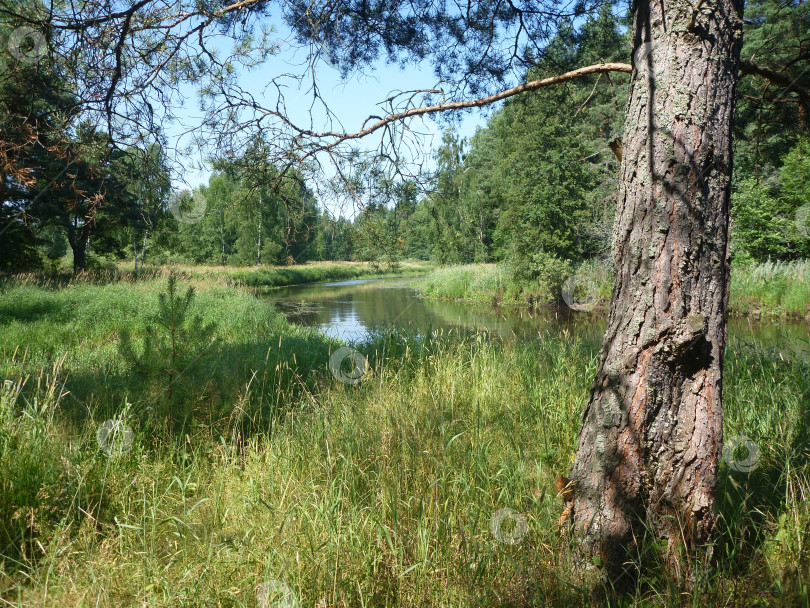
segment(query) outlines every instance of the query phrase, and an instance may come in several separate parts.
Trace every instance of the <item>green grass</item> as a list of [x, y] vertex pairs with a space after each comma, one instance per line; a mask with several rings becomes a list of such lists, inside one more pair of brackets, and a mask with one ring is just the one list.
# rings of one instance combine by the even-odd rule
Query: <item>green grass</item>
[[384, 275], [408, 275], [425, 273], [433, 268], [431, 264], [419, 262], [403, 262], [392, 265], [361, 262], [312, 262], [295, 266], [268, 266], [259, 268], [211, 267], [191, 267], [191, 274], [215, 279], [225, 276], [234, 284], [255, 287], [279, 287], [317, 282], [345, 280]]
[[[431, 298], [495, 304], [513, 307], [526, 306], [562, 305], [561, 286], [565, 278], [557, 282], [557, 276], [548, 281], [539, 280], [533, 281], [515, 279], [503, 264], [470, 264], [438, 268], [414, 283], [415, 287]], [[611, 287], [609, 272], [604, 264], [593, 262], [584, 262], [572, 272], [572, 276], [576, 276], [591, 282], [593, 293], [588, 295], [596, 309], [604, 308], [609, 300]]]
[[760, 264], [733, 268], [731, 285], [730, 304], [732, 314], [743, 316], [779, 316], [810, 320], [810, 260], [790, 262], [768, 262]]
[[419, 289], [427, 296], [439, 299], [450, 299], [480, 302], [489, 302], [506, 291], [510, 283], [507, 271], [501, 266], [493, 264], [471, 264], [438, 268], [414, 284]]
[[[730, 315], [737, 316], [772, 317], [810, 319], [810, 260], [789, 262], [768, 262], [754, 265], [734, 266], [731, 273]], [[537, 282], [512, 280], [503, 265], [489, 264], [473, 264], [437, 268], [415, 283], [415, 287], [431, 298], [523, 306], [554, 303], [559, 296]], [[595, 301], [596, 309], [604, 308], [609, 301], [612, 281], [609, 270], [604, 264], [584, 263], [575, 271], [576, 275], [592, 280], [599, 292]]]
[[[182, 277], [200, 282], [225, 286], [272, 288], [319, 282], [344, 280], [387, 275], [406, 275], [422, 274], [432, 270], [434, 266], [427, 262], [399, 262], [392, 264], [341, 261], [337, 262], [312, 262], [291, 266], [238, 267], [234, 266], [197, 266], [178, 264], [170, 266]], [[169, 267], [147, 266], [136, 274], [131, 270], [131, 263], [122, 262], [104, 269], [84, 272], [76, 276], [67, 271], [49, 274], [27, 273], [11, 277], [13, 284], [26, 283], [55, 286], [79, 283], [104, 284], [165, 276]]]
[[[179, 433], [150, 414], [166, 395], [161, 379], [138, 379], [117, 352], [116, 341], [122, 326], [136, 333], [154, 312], [166, 279], [158, 276], [143, 281], [102, 284], [74, 283], [63, 287], [5, 283], [0, 304], [2, 378], [9, 380], [0, 397], [0, 599], [13, 606], [258, 606], [258, 588], [272, 579], [288, 585], [304, 606], [587, 606], [568, 573], [569, 544], [555, 529], [562, 505], [553, 488], [553, 479], [571, 465], [581, 413], [595, 372], [597, 344], [565, 333], [516, 342], [490, 341], [474, 334], [378, 335], [360, 350], [370, 357], [370, 370], [358, 387], [338, 383], [326, 370], [335, 342], [289, 324], [247, 289], [229, 289], [208, 278], [196, 277], [196, 312], [217, 326], [218, 345], [189, 368], [175, 398], [195, 415]], [[744, 433], [760, 446], [762, 458], [749, 475], [721, 467], [717, 566], [691, 591], [663, 578], [650, 552], [637, 589], [621, 601], [627, 606], [750, 606], [807, 605], [810, 517], [807, 425], [810, 372], [806, 359], [731, 340], [727, 357], [725, 432], [728, 438]], [[99, 423], [118, 414], [135, 430], [130, 451], [108, 457], [95, 439]], [[499, 541], [490, 530], [493, 516], [505, 507], [526, 518], [526, 533], [513, 545]], [[508, 519], [501, 531], [514, 533]]]

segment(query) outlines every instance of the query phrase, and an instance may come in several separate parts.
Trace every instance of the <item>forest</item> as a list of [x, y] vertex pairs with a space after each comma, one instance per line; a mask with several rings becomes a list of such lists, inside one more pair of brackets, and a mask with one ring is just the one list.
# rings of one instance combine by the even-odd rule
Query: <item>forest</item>
[[[58, 125], [38, 124], [29, 128], [48, 129], [49, 143], [24, 149], [31, 157], [13, 156], [25, 132], [16, 130], [13, 118], [40, 112], [44, 117], [71, 101], [57, 97], [66, 89], [43, 77], [43, 66], [16, 65], [9, 53], [3, 83], [5, 158], [21, 177], [4, 181], [4, 235], [0, 237], [1, 265], [7, 272], [43, 268], [97, 268], [130, 259], [137, 265], [175, 263], [246, 266], [300, 263], [317, 260], [428, 260], [441, 264], [504, 262], [516, 281], [552, 281], [561, 265], [608, 259], [619, 162], [610, 144], [620, 140], [629, 79], [625, 74], [608, 74], [578, 79], [528, 96], [509, 99], [470, 140], [463, 140], [447, 126], [435, 157], [435, 167], [426, 180], [392, 179], [358, 156], [352, 169], [351, 184], [357, 203], [349, 207], [349, 218], [320, 203], [302, 175], [278, 179], [278, 169], [261, 162], [263, 141], [256, 139], [240, 158], [212, 158], [209, 184], [174, 192], [164, 150], [158, 144], [142, 149], [115, 150], [93, 126], [64, 120]], [[798, 213], [810, 200], [810, 149], [804, 105], [784, 98], [766, 80], [746, 79], [739, 86], [734, 136], [735, 164], [732, 187], [732, 257], [739, 264], [806, 258], [810, 253], [806, 213]], [[629, 18], [616, 19], [614, 6], [608, 3], [579, 30], [561, 27], [536, 65], [525, 74], [526, 81], [593, 63], [616, 61], [625, 56], [630, 34]], [[764, 65], [780, 65], [806, 43], [806, 15], [802, 4], [787, 12], [778, 2], [748, 2], [743, 56], [757, 56]], [[29, 166], [58, 177], [47, 194], [30, 187], [23, 177]], [[44, 93], [39, 100], [29, 96], [31, 89]]]

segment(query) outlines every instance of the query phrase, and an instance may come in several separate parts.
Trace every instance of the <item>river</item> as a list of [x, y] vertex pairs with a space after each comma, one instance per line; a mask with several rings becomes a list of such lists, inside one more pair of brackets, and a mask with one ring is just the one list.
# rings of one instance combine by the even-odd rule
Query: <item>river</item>
[[[414, 278], [385, 278], [310, 284], [283, 288], [267, 292], [267, 296], [291, 322], [314, 327], [328, 335], [356, 345], [365, 341], [371, 332], [392, 328], [423, 333], [427, 331], [461, 328], [485, 331], [505, 339], [529, 339], [547, 332], [571, 332], [587, 340], [600, 341], [605, 327], [604, 315], [573, 312], [566, 309], [556, 310], [522, 311], [456, 302], [439, 301], [423, 298], [418, 291], [409, 286]], [[810, 324], [781, 321], [763, 322], [742, 318], [730, 319], [729, 328], [730, 339], [771, 351], [775, 356], [808, 355], [810, 351]]]

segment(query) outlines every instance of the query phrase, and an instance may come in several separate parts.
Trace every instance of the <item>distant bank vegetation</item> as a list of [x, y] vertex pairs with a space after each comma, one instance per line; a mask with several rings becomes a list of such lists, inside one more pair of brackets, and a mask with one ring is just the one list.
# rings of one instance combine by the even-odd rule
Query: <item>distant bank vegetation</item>
[[[584, 263], [577, 267], [565, 262], [549, 266], [534, 279], [517, 279], [504, 265], [488, 264], [474, 264], [451, 266], [436, 269], [414, 284], [428, 297], [512, 306], [565, 305], [561, 293], [562, 286], [569, 277], [580, 277], [592, 287], [589, 296], [594, 300], [595, 307], [606, 306], [609, 300], [612, 286], [611, 272], [606, 264]], [[730, 314], [734, 316], [778, 317], [810, 320], [810, 260], [737, 264], [732, 267], [730, 295]]]

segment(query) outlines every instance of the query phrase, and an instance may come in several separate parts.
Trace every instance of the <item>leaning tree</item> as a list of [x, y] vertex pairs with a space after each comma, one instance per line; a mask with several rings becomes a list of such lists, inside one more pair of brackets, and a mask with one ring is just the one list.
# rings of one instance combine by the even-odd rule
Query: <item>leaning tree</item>
[[[340, 177], [354, 141], [364, 137], [378, 137], [377, 157], [399, 167], [401, 146], [418, 141], [413, 119], [432, 114], [485, 106], [513, 96], [593, 74], [620, 72], [632, 74], [622, 147], [614, 146], [622, 161], [614, 237], [615, 280], [597, 376], [586, 408], [572, 474], [570, 523], [577, 540], [580, 572], [595, 586], [622, 583], [625, 564], [646, 532], [662, 540], [667, 564], [677, 576], [680, 552], [709, 548], [715, 526], [714, 501], [722, 439], [722, 384], [729, 278], [728, 241], [734, 102], [739, 73], [756, 74], [806, 108], [810, 95], [789, 70], [774, 70], [741, 60], [743, 0], [637, 0], [632, 4], [632, 63], [601, 63], [506, 88], [538, 63], [561, 22], [578, 27], [604, 0], [497, 0], [490, 2], [431, 0], [138, 0], [133, 2], [88, 0], [80, 3], [55, 2], [44, 16], [17, 10], [14, 4], [0, 3], [0, 14], [48, 43], [25, 50], [59, 65], [85, 115], [104, 123], [112, 140], [125, 143], [160, 132], [159, 124], [171, 115], [188, 82], [198, 85], [206, 118], [195, 128], [198, 139], [227, 158], [242, 158], [241, 150], [261, 132], [281, 178], [330, 161]], [[346, 73], [367, 68], [383, 58], [393, 62], [432, 62], [437, 84], [422, 90], [396, 93], [355, 130], [344, 130], [321, 96], [316, 69], [326, 61]], [[297, 46], [306, 59], [295, 72], [270, 77], [262, 98], [241, 87], [236, 64], [248, 69], [262, 64], [282, 43]], [[306, 125], [294, 122], [284, 95], [289, 85], [309, 91], [314, 117]], [[293, 32], [289, 40], [278, 41], [268, 26], [274, 19]]]

